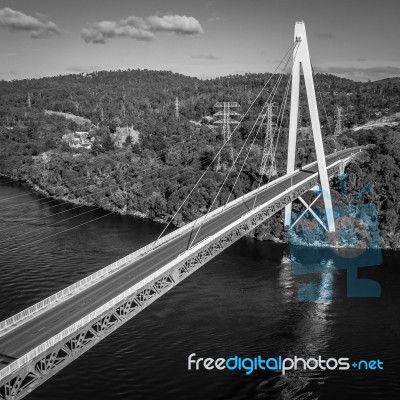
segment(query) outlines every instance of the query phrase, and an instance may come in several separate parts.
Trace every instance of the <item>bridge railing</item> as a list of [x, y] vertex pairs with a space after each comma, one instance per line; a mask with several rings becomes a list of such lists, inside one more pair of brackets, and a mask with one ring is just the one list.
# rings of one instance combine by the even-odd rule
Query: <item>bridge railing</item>
[[[0, 323], [0, 336], [4, 334], [7, 329], [14, 327], [36, 315], [40, 312], [58, 304], [69, 297], [91, 286], [109, 275], [110, 273], [115, 272], [125, 265], [129, 265], [133, 261], [153, 250], [161, 246], [180, 235], [188, 230], [192, 229], [194, 225], [199, 223], [206, 218], [210, 218], [236, 205], [240, 202], [252, 196], [252, 191], [243, 196], [230, 202], [225, 208], [220, 207], [208, 214], [208, 216], [203, 216], [166, 235], [160, 239], [141, 248], [84, 278], [31, 306], [6, 319]], [[277, 184], [283, 180], [286, 176], [282, 176], [269, 184], [261, 187], [260, 193], [265, 190]]]
[[[17, 326], [35, 316], [39, 313], [55, 306], [69, 297], [81, 291], [86, 289], [116, 271], [151, 251], [161, 246], [190, 229], [196, 224], [200, 223], [206, 218], [210, 218], [235, 206], [253, 195], [254, 190], [232, 201], [225, 207], [220, 207], [206, 215], [199, 218], [166, 235], [160, 239], [147, 245], [107, 266], [75, 283], [67, 287], [39, 302], [8, 318], [0, 323], [0, 336], [4, 335], [9, 328]], [[260, 193], [279, 183], [288, 177], [285, 175], [260, 188]], [[311, 167], [317, 163], [313, 162], [306, 167]], [[341, 152], [339, 152], [332, 155], [337, 155]], [[299, 171], [297, 169], [294, 174]]]
[[[169, 263], [155, 272], [149, 275], [122, 293], [73, 324], [23, 356], [13, 362], [0, 371], [0, 381], [15, 371], [24, 366], [30, 361], [72, 334], [80, 330], [84, 326], [86, 325], [130, 296], [154, 280], [161, 276], [171, 268], [171, 266], [182, 261], [189, 256], [187, 254], [182, 254]], [[188, 253], [196, 252], [203, 244], [201, 242], [191, 248]]]
[[[182, 261], [187, 258], [189, 253], [195, 252], [199, 247], [203, 246], [203, 241], [189, 249], [187, 253], [182, 254], [162, 268], [151, 274], [116, 297], [62, 331], [45, 342], [10, 364], [0, 371], [0, 380], [11, 374], [28, 363], [33, 359], [77, 331], [90, 322], [134, 293], [166, 272], [171, 266]], [[297, 185], [293, 186], [293, 190], [299, 185], [304, 184], [304, 180]], [[313, 178], [312, 174], [307, 180]], [[206, 241], [213, 239], [209, 237]], [[277, 197], [281, 196], [280, 193]]]
[[[133, 294], [161, 276], [174, 266], [180, 263], [207, 244], [215, 239], [214, 236], [220, 236], [221, 232], [229, 230], [233, 225], [238, 224], [249, 217], [249, 214], [255, 214], [281, 197], [293, 192], [298, 188], [307, 184], [310, 180], [314, 179], [317, 174], [316, 172], [305, 179], [282, 192], [264, 204], [260, 205], [244, 215], [237, 221], [224, 228], [222, 231], [209, 237], [190, 248], [187, 252], [183, 253], [163, 267], [154, 272], [135, 284], [130, 288], [84, 317], [26, 354], [13, 362], [0, 371], [0, 380], [10, 375], [15, 371], [25, 366], [32, 360], [66, 338], [70, 336], [95, 319], [111, 309]], [[328, 167], [328, 171], [338, 165], [341, 161], [340, 159]]]

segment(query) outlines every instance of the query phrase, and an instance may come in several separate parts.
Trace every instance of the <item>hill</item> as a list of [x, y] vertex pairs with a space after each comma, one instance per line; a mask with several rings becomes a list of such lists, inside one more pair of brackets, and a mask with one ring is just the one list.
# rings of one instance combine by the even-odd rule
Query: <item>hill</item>
[[[248, 136], [259, 112], [279, 77], [268, 74], [232, 75], [215, 79], [203, 80], [166, 71], [128, 70], [124, 71], [101, 71], [91, 74], [76, 74], [37, 79], [0, 82], [0, 173], [29, 182], [52, 196], [84, 204], [95, 204], [109, 210], [143, 216], [160, 221], [168, 220], [191, 189], [196, 179], [208, 169], [203, 180], [174, 222], [178, 225], [202, 215], [210, 206], [232, 162], [230, 152], [223, 150], [219, 167], [214, 159], [222, 141], [221, 133], [209, 123], [214, 112], [213, 105], [218, 101], [235, 101], [240, 102], [242, 115], [265, 84], [267, 88], [260, 96], [233, 136], [233, 149], [235, 157], [245, 142], [245, 151], [238, 157], [240, 166], [249, 150], [243, 171], [238, 167], [228, 178], [214, 206], [222, 205], [232, 192], [234, 198], [257, 187], [261, 178], [259, 172], [265, 132], [261, 131], [250, 151]], [[398, 199], [398, 160], [395, 148], [400, 146], [397, 126], [350, 133], [350, 128], [400, 111], [400, 88], [396, 80], [362, 83], [325, 74], [317, 74], [320, 103], [320, 115], [327, 153], [333, 152], [335, 147], [356, 145], [371, 142], [377, 143], [377, 149], [358, 172], [357, 178], [349, 183], [348, 190], [355, 193], [372, 179], [380, 191], [371, 192], [369, 199], [378, 202], [381, 221], [386, 221]], [[287, 112], [281, 120], [282, 131], [277, 148], [276, 160], [279, 173], [284, 173], [289, 119]], [[252, 234], [259, 239], [271, 238], [285, 240], [279, 215]], [[76, 131], [87, 131], [91, 145], [86, 148], [71, 148], [61, 138]], [[397, 235], [400, 228], [397, 221], [388, 228], [381, 226], [384, 245], [394, 248], [400, 245]], [[337, 105], [344, 108], [344, 125], [348, 133], [335, 140], [332, 135]], [[315, 156], [310, 140], [299, 141], [298, 162], [303, 164], [313, 161]], [[126, 139], [122, 147], [115, 146], [116, 133], [128, 126], [136, 132], [139, 140]], [[301, 126], [306, 127], [310, 124], [304, 94], [301, 98]], [[285, 75], [274, 99], [278, 104], [283, 98], [287, 79]], [[87, 120], [82, 126], [58, 113], [74, 114]], [[175, 117], [177, 97], [179, 101], [179, 118]], [[390, 137], [393, 148], [388, 148], [385, 137]], [[382, 180], [381, 173], [393, 180]], [[55, 111], [49, 115], [45, 110]]]

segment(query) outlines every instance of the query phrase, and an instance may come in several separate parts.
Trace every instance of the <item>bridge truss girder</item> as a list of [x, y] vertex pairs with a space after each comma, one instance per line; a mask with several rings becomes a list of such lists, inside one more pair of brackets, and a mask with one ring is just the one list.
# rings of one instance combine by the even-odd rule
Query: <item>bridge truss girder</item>
[[[158, 277], [89, 323], [81, 327], [79, 331], [72, 334], [28, 362], [25, 366], [18, 369], [0, 381], [0, 400], [18, 400], [23, 398], [33, 390], [87, 351], [153, 302], [239, 239], [265, 221], [301, 195], [315, 187], [318, 183], [318, 175], [314, 174], [300, 184], [293, 186], [266, 203], [255, 208], [233, 223], [216, 235], [201, 242], [188, 250], [188, 256], [174, 265], [162, 275]], [[329, 167], [329, 175], [339, 174], [341, 167], [340, 162]]]

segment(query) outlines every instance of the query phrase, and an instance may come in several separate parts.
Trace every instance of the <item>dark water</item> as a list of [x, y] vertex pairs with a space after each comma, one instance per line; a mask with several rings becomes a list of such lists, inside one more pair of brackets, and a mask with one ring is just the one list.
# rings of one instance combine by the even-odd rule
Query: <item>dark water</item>
[[[400, 253], [384, 252], [384, 264], [376, 268], [363, 268], [359, 275], [377, 280], [382, 286], [382, 298], [355, 299], [346, 297], [346, 271], [334, 272], [334, 300], [330, 303], [298, 303], [297, 290], [301, 280], [293, 274], [286, 260], [289, 254], [288, 246], [257, 242], [244, 238], [213, 260], [28, 396], [31, 400], [130, 399], [375, 399], [400, 399], [399, 367], [400, 353], [400, 273], [399, 269]], [[85, 214], [90, 208], [67, 211], [73, 207], [54, 202], [50, 203], [17, 184], [2, 184], [0, 188], [0, 316], [1, 320], [146, 244], [158, 235], [163, 226], [131, 217], [110, 215], [71, 231], [36, 242], [32, 242], [104, 215], [101, 210]], [[281, 355], [289, 357], [349, 357], [353, 359], [381, 359], [384, 363], [384, 371], [296, 371], [283, 376], [278, 372], [257, 371], [250, 375], [240, 371], [187, 371], [187, 360], [190, 353], [196, 353], [198, 357], [262, 356], [266, 358]], [[51, 227], [45, 226], [60, 221]]]

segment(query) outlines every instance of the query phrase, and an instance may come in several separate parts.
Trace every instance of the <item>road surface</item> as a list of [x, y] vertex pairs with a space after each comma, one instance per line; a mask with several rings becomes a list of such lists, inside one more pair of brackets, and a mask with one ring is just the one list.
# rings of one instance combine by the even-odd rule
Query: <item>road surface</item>
[[[150, 274], [154, 272], [174, 259], [180, 254], [186, 250], [191, 233], [190, 230], [179, 237], [175, 238], [134, 262], [79, 293], [44, 312], [8, 332], [0, 338], [0, 353], [11, 358], [19, 358], [36, 347], [126, 290]], [[196, 238], [196, 243], [217, 232], [237, 219], [248, 211], [246, 205], [242, 202], [207, 221], [202, 226]], [[291, 178], [289, 177], [257, 195], [256, 206], [264, 203], [290, 187]], [[329, 155], [326, 160], [327, 166], [355, 151], [355, 147]], [[317, 172], [317, 165], [308, 169], [295, 173], [291, 183], [295, 184], [310, 176], [310, 172]], [[255, 195], [246, 201], [248, 208], [252, 208]]]

